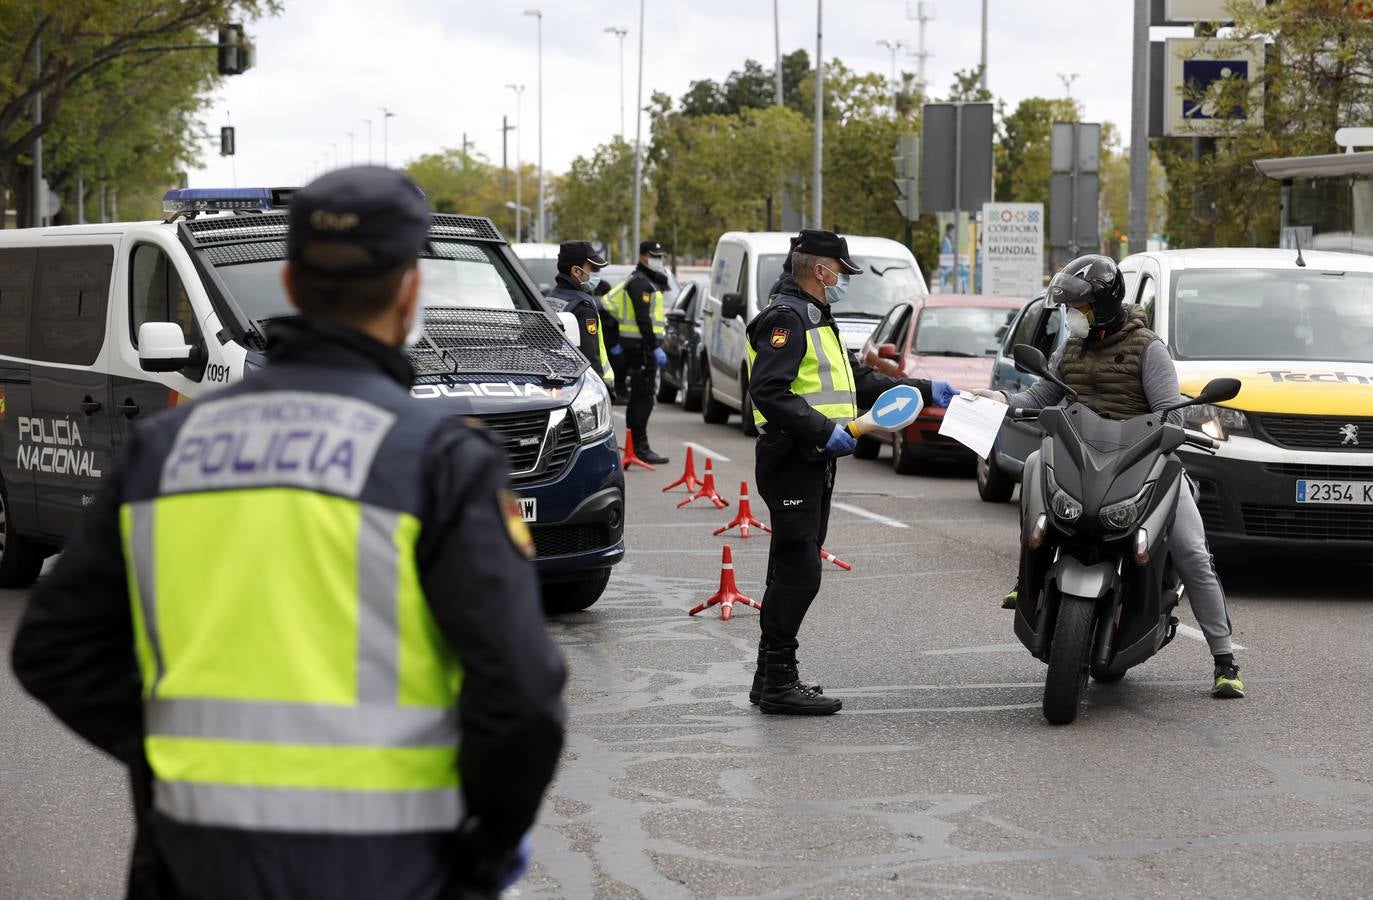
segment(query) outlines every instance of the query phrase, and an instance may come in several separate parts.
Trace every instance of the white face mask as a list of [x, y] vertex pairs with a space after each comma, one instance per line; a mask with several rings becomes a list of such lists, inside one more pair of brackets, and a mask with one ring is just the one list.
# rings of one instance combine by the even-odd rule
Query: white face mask
[[1074, 308], [1068, 308], [1065, 314], [1065, 324], [1070, 336], [1078, 338], [1085, 338], [1090, 330], [1090, 324], [1085, 314]]
[[651, 257], [648, 263], [648, 268], [655, 272], [662, 274], [666, 271], [666, 267], [665, 260], [660, 257]]

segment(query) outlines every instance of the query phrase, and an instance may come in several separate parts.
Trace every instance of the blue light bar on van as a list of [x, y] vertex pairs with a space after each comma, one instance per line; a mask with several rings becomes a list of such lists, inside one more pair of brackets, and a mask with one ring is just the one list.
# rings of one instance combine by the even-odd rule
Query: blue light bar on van
[[166, 215], [173, 215], [190, 212], [235, 211], [265, 211], [287, 207], [294, 188], [205, 188], [193, 189], [185, 188], [168, 190], [163, 196], [163, 210]]

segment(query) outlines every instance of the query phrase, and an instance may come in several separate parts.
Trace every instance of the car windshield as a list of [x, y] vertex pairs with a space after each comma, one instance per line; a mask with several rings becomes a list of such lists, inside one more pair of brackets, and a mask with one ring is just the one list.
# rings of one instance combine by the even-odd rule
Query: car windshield
[[1000, 342], [1018, 310], [992, 307], [959, 306], [955, 307], [935, 307], [923, 309], [918, 320], [914, 352], [918, 354], [940, 356], [971, 357], [996, 356]]
[[[894, 304], [925, 293], [919, 273], [909, 260], [854, 255], [852, 259], [865, 269], [864, 274], [852, 278], [845, 298], [834, 310], [836, 316], [860, 316], [878, 319], [884, 317]], [[763, 255], [758, 258], [757, 279], [758, 296], [766, 301], [774, 284], [780, 276], [785, 258], [783, 254]]]
[[557, 272], [557, 264], [556, 259], [541, 258], [537, 259], [520, 259], [521, 263], [532, 279], [539, 287], [542, 292], [546, 294], [552, 290], [555, 284]]
[[1337, 362], [1373, 362], [1373, 273], [1263, 270], [1187, 270], [1174, 277], [1172, 310], [1173, 348], [1179, 359], [1226, 359]]
[[[427, 307], [471, 308], [532, 310], [536, 308], [519, 287], [512, 273], [497, 263], [494, 252], [485, 246], [444, 241], [433, 243], [438, 253], [420, 260], [422, 302]], [[287, 297], [281, 278], [284, 261], [276, 260], [218, 266], [216, 270], [234, 300], [249, 319], [260, 321], [296, 314]]]

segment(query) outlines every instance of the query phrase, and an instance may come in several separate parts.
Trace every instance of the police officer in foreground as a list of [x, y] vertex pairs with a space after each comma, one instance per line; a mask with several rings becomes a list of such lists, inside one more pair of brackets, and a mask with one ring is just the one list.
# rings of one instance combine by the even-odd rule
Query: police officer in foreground
[[792, 245], [791, 274], [782, 276], [768, 305], [747, 326], [750, 367], [749, 389], [760, 434], [756, 448], [756, 484], [770, 511], [772, 528], [757, 661], [750, 697], [765, 713], [823, 715], [839, 712], [842, 702], [799, 680], [796, 655], [799, 629], [821, 582], [820, 548], [825, 539], [838, 457], [852, 453], [857, 443], [846, 426], [884, 390], [902, 383], [916, 387], [928, 401], [945, 407], [956, 392], [945, 382], [890, 378], [865, 366], [853, 367], [830, 307], [843, 301], [850, 277], [864, 272], [850, 257], [846, 240], [830, 231], [803, 230]]
[[625, 370], [629, 391], [626, 419], [627, 427], [632, 434], [633, 448], [640, 459], [652, 465], [666, 464], [671, 460], [653, 451], [650, 445], [648, 421], [655, 402], [657, 370], [667, 364], [667, 355], [660, 345], [665, 332], [665, 316], [663, 306], [663, 292], [669, 288], [663, 247], [655, 240], [645, 240], [639, 245], [639, 263], [625, 283], [614, 288], [606, 299], [619, 324], [619, 344], [625, 356]]
[[596, 291], [603, 281], [599, 273], [607, 263], [588, 241], [570, 241], [560, 244], [555, 285], [547, 297], [561, 304], [560, 312], [569, 312], [577, 319], [579, 347], [594, 371], [598, 372], [607, 385], [613, 387], [615, 376], [608, 357], [600, 312], [600, 305]]
[[129, 895], [210, 898], [493, 898], [528, 862], [527, 835], [556, 764], [563, 740], [563, 663], [546, 632], [525, 531], [508, 489], [504, 457], [492, 439], [409, 397], [413, 371], [402, 348], [421, 322], [417, 257], [427, 238], [431, 213], [414, 183], [393, 170], [366, 166], [329, 173], [295, 194], [291, 204], [285, 285], [301, 317], [269, 324], [269, 365], [243, 382], [157, 417], [139, 428], [55, 567], [31, 597], [12, 654], [20, 682], [80, 736], [130, 767], [139, 826]]

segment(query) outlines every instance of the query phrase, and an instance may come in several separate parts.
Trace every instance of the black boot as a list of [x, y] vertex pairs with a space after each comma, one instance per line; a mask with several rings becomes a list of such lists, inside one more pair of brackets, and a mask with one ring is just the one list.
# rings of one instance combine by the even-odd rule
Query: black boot
[[805, 689], [799, 680], [797, 665], [794, 653], [790, 651], [770, 651], [766, 652], [765, 671], [765, 682], [759, 703], [762, 712], [772, 714], [801, 715], [829, 715], [838, 712], [842, 707], [841, 701]]
[[[760, 644], [758, 651], [756, 667], [749, 695], [750, 704], [758, 705], [765, 685], [765, 648]], [[810, 685], [804, 682], [799, 682], [802, 689], [817, 694], [823, 694], [823, 686], [819, 684]]]
[[637, 457], [644, 462], [654, 466], [668, 464], [671, 460], [654, 452], [649, 444], [646, 433], [641, 437], [637, 432], [634, 436], [634, 447]]

